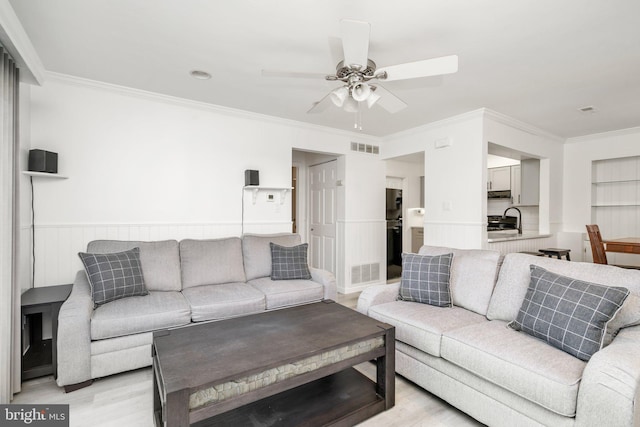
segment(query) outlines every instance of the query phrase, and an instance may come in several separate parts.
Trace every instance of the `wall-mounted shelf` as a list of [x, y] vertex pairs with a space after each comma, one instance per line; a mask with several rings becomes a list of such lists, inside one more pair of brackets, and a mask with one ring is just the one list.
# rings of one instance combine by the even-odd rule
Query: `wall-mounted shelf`
[[33, 177], [38, 177], [54, 179], [68, 179], [68, 177], [66, 176], [55, 173], [38, 172], [30, 171], [23, 171], [22, 173], [25, 175]]
[[245, 186], [243, 190], [252, 192], [252, 203], [256, 205], [258, 194], [260, 191], [266, 192], [280, 192], [280, 204], [284, 204], [286, 198], [286, 194], [294, 188], [292, 187], [277, 187], [255, 186]]

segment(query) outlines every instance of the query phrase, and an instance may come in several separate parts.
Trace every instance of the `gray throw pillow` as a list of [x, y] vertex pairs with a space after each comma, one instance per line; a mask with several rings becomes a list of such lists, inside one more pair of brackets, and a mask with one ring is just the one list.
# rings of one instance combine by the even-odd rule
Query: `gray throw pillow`
[[108, 302], [127, 297], [148, 294], [144, 281], [140, 261], [140, 251], [138, 247], [127, 251], [107, 254], [78, 253], [83, 263], [91, 287], [92, 297], [95, 307]]
[[530, 265], [531, 279], [525, 298], [516, 318], [509, 326], [543, 340], [549, 344], [585, 361], [589, 360], [593, 354], [602, 348], [606, 328], [608, 323], [620, 309], [629, 294], [628, 288], [606, 286], [562, 276], [535, 265]]
[[312, 279], [308, 265], [307, 256], [308, 244], [306, 243], [291, 247], [286, 247], [270, 242], [271, 254], [272, 261], [271, 280]]
[[453, 253], [446, 254], [435, 256], [430, 256], [407, 253], [402, 254], [402, 271], [398, 300], [418, 302], [441, 307], [452, 307], [450, 291], [450, 275]]

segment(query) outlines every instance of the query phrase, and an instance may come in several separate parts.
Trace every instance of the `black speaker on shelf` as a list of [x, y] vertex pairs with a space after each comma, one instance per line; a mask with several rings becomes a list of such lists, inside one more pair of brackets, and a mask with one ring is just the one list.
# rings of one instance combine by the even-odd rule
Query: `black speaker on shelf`
[[259, 171], [257, 170], [245, 170], [245, 186], [258, 186], [259, 184]]
[[58, 154], [56, 153], [43, 150], [39, 149], [33, 149], [29, 151], [29, 156], [28, 167], [29, 171], [37, 172], [56, 173], [58, 172]]

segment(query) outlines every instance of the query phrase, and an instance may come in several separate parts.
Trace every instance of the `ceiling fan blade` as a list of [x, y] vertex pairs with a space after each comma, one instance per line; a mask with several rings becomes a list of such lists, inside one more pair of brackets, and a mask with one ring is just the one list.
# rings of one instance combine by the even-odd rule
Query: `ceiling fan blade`
[[292, 78], [302, 78], [321, 79], [325, 79], [328, 74], [324, 73], [298, 72], [290, 71], [268, 70], [262, 70], [261, 73], [262, 77]]
[[407, 104], [380, 85], [376, 83], [375, 87], [376, 87], [375, 93], [379, 95], [380, 97], [376, 104], [383, 108], [391, 113], [395, 113], [400, 111], [407, 107]]
[[340, 22], [342, 40], [344, 56], [344, 66], [359, 65], [363, 70], [367, 65], [369, 44], [370, 24], [366, 22], [350, 20], [345, 19]]
[[333, 103], [331, 100], [331, 96], [330, 98], [331, 93], [329, 93], [319, 101], [315, 102], [311, 108], [306, 113], [311, 114], [320, 113], [324, 111], [329, 107], [333, 105]]
[[386, 71], [387, 77], [382, 81], [389, 81], [409, 79], [454, 73], [458, 71], [458, 58], [456, 54], [448, 56], [389, 66], [380, 68], [376, 72], [376, 76]]
[[344, 54], [343, 50], [342, 41], [339, 37], [328, 37], [328, 43], [330, 54], [332, 64], [334, 67], [340, 62], [344, 60]]

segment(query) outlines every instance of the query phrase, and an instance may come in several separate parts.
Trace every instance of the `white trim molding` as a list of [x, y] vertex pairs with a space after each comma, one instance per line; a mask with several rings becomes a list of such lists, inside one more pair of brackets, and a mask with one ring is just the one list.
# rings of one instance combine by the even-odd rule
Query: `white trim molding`
[[42, 85], [45, 80], [45, 69], [37, 53], [11, 5], [9, 0], [0, 0], [0, 41], [12, 56], [20, 70], [20, 80], [26, 83], [38, 85]]

